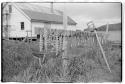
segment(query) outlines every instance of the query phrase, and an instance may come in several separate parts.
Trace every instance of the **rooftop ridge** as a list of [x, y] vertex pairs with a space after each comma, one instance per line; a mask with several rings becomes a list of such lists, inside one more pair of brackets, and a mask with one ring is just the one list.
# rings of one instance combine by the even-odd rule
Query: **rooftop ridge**
[[[21, 9], [25, 9], [34, 11], [39, 12], [53, 14], [51, 12], [51, 8], [39, 5], [31, 3], [14, 3]], [[62, 15], [61, 11], [56, 9], [54, 9], [54, 14], [58, 15]]]

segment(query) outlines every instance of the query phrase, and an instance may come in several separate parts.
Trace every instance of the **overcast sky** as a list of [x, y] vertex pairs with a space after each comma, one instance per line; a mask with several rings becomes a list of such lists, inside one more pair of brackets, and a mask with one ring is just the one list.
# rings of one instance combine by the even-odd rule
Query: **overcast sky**
[[[121, 4], [119, 3], [54, 3], [53, 5], [55, 10], [56, 9], [63, 11], [65, 9], [66, 12], [68, 16], [69, 16], [75, 21], [78, 23], [77, 26], [78, 29], [83, 29], [87, 27], [86, 23], [89, 21], [92, 21], [90, 20], [94, 21], [94, 22], [97, 27], [107, 23], [107, 22], [110, 23], [116, 23], [121, 22]], [[44, 3], [38, 4], [42, 6], [50, 7], [50, 3]]]

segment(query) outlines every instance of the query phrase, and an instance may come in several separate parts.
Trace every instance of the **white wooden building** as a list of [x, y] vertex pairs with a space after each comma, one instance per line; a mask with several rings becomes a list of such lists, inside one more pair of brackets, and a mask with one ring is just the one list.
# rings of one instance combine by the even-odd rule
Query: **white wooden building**
[[[62, 12], [58, 10], [52, 9], [51, 7], [49, 8], [36, 5], [29, 3], [8, 3], [5, 7], [3, 11], [3, 30], [5, 29], [6, 25], [8, 25], [7, 30], [8, 28], [8, 34], [9, 38], [23, 38], [27, 36], [27, 32], [28, 32], [28, 36], [31, 37], [37, 37], [38, 33], [36, 33], [40, 28], [44, 28], [59, 29], [63, 29], [63, 12]], [[76, 26], [76, 22], [69, 17], [68, 18], [68, 28], [66, 29], [74, 29]], [[5, 36], [5, 32], [3, 32], [3, 36]], [[42, 6], [42, 3], [41, 4]]]

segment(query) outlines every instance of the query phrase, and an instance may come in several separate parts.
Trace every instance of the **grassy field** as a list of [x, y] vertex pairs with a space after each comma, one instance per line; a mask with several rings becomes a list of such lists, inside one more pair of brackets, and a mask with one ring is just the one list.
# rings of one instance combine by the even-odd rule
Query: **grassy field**
[[63, 64], [62, 53], [55, 55], [55, 53], [48, 53], [45, 58], [41, 66], [39, 63], [39, 59], [34, 56], [36, 55], [32, 53], [36, 52], [34, 53], [39, 53], [39, 48], [38, 43], [35, 42], [31, 43], [25, 43], [10, 41], [5, 41], [4, 39], [3, 43], [2, 52], [2, 81], [7, 82], [11, 81], [12, 82], [57, 82], [121, 82], [121, 60], [122, 62], [121, 55], [121, 48], [109, 46], [111, 44], [109, 43], [103, 45], [103, 47], [105, 51], [107, 59], [111, 68], [112, 73], [109, 72], [101, 53], [98, 47], [86, 47], [82, 46], [73, 48], [67, 50], [67, 62], [66, 75], [64, 78]]

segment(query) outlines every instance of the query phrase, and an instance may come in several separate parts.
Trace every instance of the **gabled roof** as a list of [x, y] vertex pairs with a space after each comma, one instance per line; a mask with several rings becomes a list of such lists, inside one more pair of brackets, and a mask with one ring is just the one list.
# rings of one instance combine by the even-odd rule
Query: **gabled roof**
[[[32, 22], [45, 22], [50, 23], [48, 22], [53, 23], [62, 24], [63, 22], [63, 13], [61, 11], [55, 10], [54, 9], [54, 13], [51, 13], [51, 9], [49, 8], [36, 5], [27, 3], [16, 3], [16, 4], [26, 15], [30, 17]], [[77, 23], [69, 17], [68, 18], [68, 24], [72, 25], [76, 25]]]

